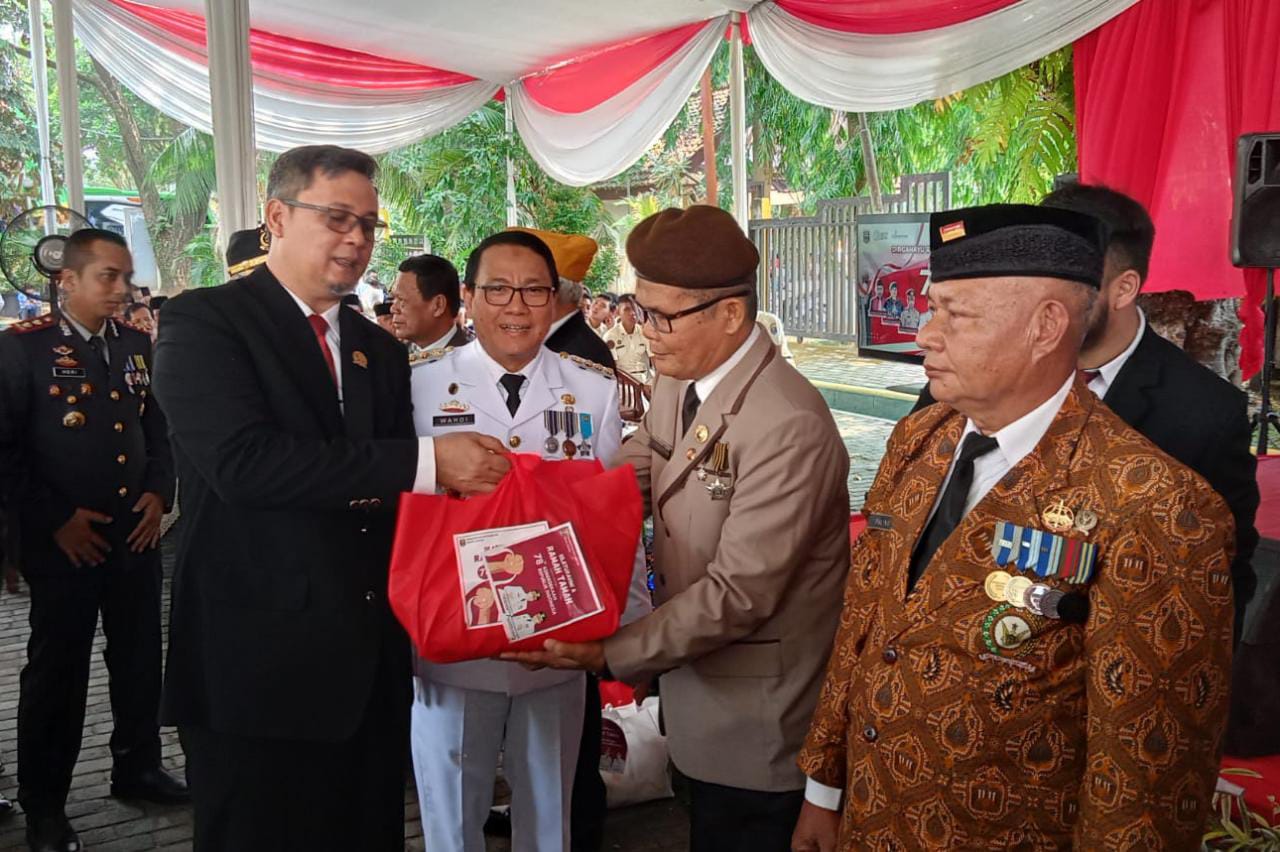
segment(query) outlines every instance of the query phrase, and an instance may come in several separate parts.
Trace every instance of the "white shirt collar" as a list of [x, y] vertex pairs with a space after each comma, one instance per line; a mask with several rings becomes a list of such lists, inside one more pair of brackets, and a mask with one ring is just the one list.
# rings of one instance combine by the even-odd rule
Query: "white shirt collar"
[[539, 347], [538, 352], [532, 360], [518, 371], [509, 371], [492, 358], [477, 338], [468, 345], [473, 345], [476, 351], [476, 355], [484, 367], [486, 373], [495, 387], [500, 385], [501, 378], [509, 372], [524, 376], [528, 381], [541, 367], [542, 363], [548, 352], [544, 347]]
[[[328, 323], [329, 333], [336, 338], [340, 338], [339, 313], [344, 307], [340, 302], [319, 314]], [[317, 313], [287, 287], [281, 284], [281, 286], [295, 302], [306, 318]]]
[[[1090, 387], [1100, 398], [1104, 396], [1127, 361], [1136, 350], [1144, 334], [1146, 326], [1145, 315], [1139, 307], [1138, 311], [1140, 322], [1133, 339], [1125, 350], [1110, 361], [1097, 368], [1099, 377], [1090, 383]], [[1101, 390], [1097, 389], [1100, 380], [1102, 384]]]
[[[1071, 388], [1075, 378], [1073, 373], [1055, 394], [1031, 411], [989, 436], [996, 439], [1001, 454], [1010, 469], [1033, 451], [1059, 412]], [[968, 420], [961, 436], [961, 442], [971, 433], [979, 431], [972, 420]]]
[[457, 324], [452, 324], [444, 335], [425, 348], [429, 351], [438, 350], [448, 347], [449, 342], [457, 331]]
[[64, 311], [62, 315], [77, 331], [86, 342], [93, 337], [101, 337], [105, 342], [108, 326], [108, 320], [104, 320], [99, 332], [96, 334], [90, 331], [76, 320], [68, 313]]
[[730, 357], [706, 376], [695, 381], [696, 392], [700, 401], [705, 402], [718, 385], [743, 359], [751, 347], [761, 334], [761, 330], [758, 324], [752, 322], [752, 329], [748, 337]]

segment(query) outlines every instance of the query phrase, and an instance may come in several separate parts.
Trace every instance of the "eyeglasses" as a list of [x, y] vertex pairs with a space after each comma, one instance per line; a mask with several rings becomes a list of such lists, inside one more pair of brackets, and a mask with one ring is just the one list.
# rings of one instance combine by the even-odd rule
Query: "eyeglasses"
[[521, 300], [526, 307], [542, 307], [548, 304], [555, 288], [547, 286], [514, 287], [507, 285], [481, 285], [477, 288], [483, 292], [486, 302], [493, 306], [505, 306], [511, 303], [515, 293], [519, 292]]
[[751, 290], [743, 290], [727, 293], [695, 306], [670, 314], [665, 314], [645, 307], [636, 302], [634, 304], [637, 318], [640, 322], [650, 326], [660, 333], [672, 333], [674, 320], [704, 311], [718, 303], [727, 299], [751, 295]]
[[325, 214], [325, 224], [332, 231], [342, 234], [350, 233], [358, 224], [365, 238], [372, 240], [377, 238], [381, 232], [389, 226], [375, 216], [359, 216], [351, 211], [340, 208], [311, 204], [289, 199], [281, 199], [282, 203], [292, 207], [313, 210]]

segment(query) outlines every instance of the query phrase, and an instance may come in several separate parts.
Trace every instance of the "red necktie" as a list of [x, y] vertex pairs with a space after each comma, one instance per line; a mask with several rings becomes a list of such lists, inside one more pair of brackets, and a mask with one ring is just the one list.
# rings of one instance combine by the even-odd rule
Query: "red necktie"
[[1079, 369], [1077, 372], [1087, 386], [1090, 383], [1100, 375], [1100, 370], [1092, 369]]
[[330, 348], [327, 343], [326, 336], [330, 326], [320, 314], [312, 314], [307, 318], [313, 330], [327, 366], [336, 386], [337, 379], [336, 365]]

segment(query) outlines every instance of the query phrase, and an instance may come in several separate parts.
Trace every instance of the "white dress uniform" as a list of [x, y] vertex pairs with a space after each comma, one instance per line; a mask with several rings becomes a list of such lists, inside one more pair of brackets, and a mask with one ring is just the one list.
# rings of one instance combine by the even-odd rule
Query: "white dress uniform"
[[626, 372], [641, 382], [648, 383], [650, 368], [649, 344], [644, 335], [642, 327], [638, 322], [631, 333], [627, 333], [623, 324], [619, 322], [604, 334], [603, 339], [610, 348], [618, 368]]
[[[505, 744], [503, 767], [512, 788], [513, 852], [558, 852], [569, 849], [570, 799], [582, 728], [585, 686], [582, 673], [552, 670], [530, 671], [517, 664], [488, 659], [440, 665], [415, 657], [412, 749], [426, 848], [438, 852], [485, 852], [483, 829], [491, 804], [499, 752]], [[543, 349], [520, 373], [524, 378], [515, 415], [509, 414], [502, 378], [507, 371], [486, 353], [478, 340], [436, 357], [417, 360], [411, 374], [415, 427], [419, 436], [474, 430], [497, 438], [514, 451], [536, 453], [547, 459], [566, 459], [564, 441], [572, 439], [577, 459], [598, 459], [607, 465], [619, 449], [621, 437], [617, 384], [608, 368]], [[550, 435], [545, 412], [573, 410], [578, 435]], [[633, 580], [626, 616], [633, 617], [639, 595], [646, 596], [642, 566]], [[591, 435], [581, 434], [588, 417]]]

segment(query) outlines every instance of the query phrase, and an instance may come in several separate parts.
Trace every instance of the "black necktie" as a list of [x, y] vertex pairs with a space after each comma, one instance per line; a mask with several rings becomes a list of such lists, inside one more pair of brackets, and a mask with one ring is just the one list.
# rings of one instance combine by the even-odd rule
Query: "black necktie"
[[507, 393], [506, 405], [511, 415], [514, 416], [519, 408], [520, 400], [520, 390], [525, 380], [522, 375], [508, 373], [503, 375], [500, 381], [501, 385], [506, 389]]
[[88, 340], [88, 344], [97, 356], [102, 360], [104, 364], [107, 363], [105, 344], [104, 340], [101, 336], [93, 335]]
[[959, 524], [965, 513], [965, 506], [974, 478], [974, 463], [977, 458], [997, 448], [997, 439], [972, 432], [962, 442], [951, 477], [932, 518], [926, 527], [918, 543], [911, 562], [908, 583], [909, 594], [936, 551]]
[[688, 432], [692, 425], [700, 405], [700, 401], [696, 391], [696, 384], [692, 382], [688, 385], [684, 398], [682, 408], [682, 435]]

